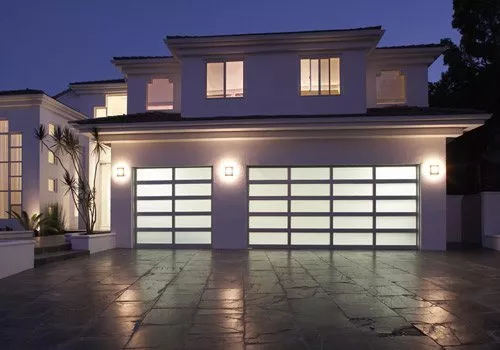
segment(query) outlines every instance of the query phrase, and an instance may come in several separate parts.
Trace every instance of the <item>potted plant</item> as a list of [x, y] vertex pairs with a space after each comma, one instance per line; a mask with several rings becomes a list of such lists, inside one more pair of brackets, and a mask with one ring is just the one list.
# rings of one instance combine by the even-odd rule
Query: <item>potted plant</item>
[[[41, 147], [41, 151], [46, 150], [53, 152], [58, 164], [64, 171], [62, 182], [76, 207], [80, 218], [84, 226], [85, 234], [81, 235], [74, 235], [70, 236], [72, 249], [79, 250], [86, 250], [90, 252], [95, 252], [115, 248], [115, 234], [111, 233], [95, 233], [95, 225], [97, 221], [96, 183], [101, 156], [105, 151], [105, 147], [96, 128], [91, 133], [91, 139], [94, 145], [92, 152], [96, 159], [93, 169], [86, 169], [85, 164], [84, 153], [78, 135], [70, 128], [57, 126], [51, 135], [48, 134], [44, 125], [42, 124], [35, 131], [35, 137], [39, 140]], [[93, 174], [92, 179], [89, 174]]]

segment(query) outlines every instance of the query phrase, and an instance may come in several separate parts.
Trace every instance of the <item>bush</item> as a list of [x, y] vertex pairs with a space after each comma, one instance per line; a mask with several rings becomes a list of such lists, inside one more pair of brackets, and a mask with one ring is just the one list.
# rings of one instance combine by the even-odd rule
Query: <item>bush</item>
[[66, 227], [65, 214], [63, 208], [58, 203], [54, 203], [47, 206], [44, 211], [44, 220], [40, 228], [40, 233], [42, 236], [51, 235], [64, 234], [66, 231]]

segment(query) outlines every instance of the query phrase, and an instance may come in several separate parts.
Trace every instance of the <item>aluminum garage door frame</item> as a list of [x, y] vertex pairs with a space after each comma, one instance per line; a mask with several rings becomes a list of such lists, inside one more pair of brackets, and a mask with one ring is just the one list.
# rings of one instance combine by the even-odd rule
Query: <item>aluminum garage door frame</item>
[[[287, 248], [298, 249], [302, 248], [343, 249], [401, 249], [414, 250], [418, 249], [420, 237], [420, 175], [420, 165], [334, 165], [302, 166], [247, 166], [247, 240], [249, 247], [260, 248]], [[252, 207], [253, 201], [272, 201], [275, 208], [268, 211], [256, 211]], [[257, 234], [252, 233], [258, 233], [266, 239], [265, 233], [274, 234], [282, 238], [268, 244], [256, 244]], [[313, 234], [324, 240], [321, 244], [301, 244], [304, 240], [305, 234]], [[351, 211], [335, 208], [339, 204], [350, 204], [363, 203], [364, 209]], [[323, 204], [319, 211], [307, 213], [307, 201], [317, 201], [316, 204]], [[268, 169], [268, 176], [255, 177], [251, 180], [252, 169]], [[365, 239], [371, 235], [371, 243], [365, 241], [360, 244], [348, 244], [353, 237], [361, 237]], [[309, 170], [315, 171], [314, 179], [302, 179], [300, 174]], [[320, 195], [314, 193], [316, 189], [325, 190], [327, 186], [328, 191]], [[318, 226], [311, 228], [306, 226], [308, 221]], [[357, 177], [349, 175], [349, 171], [361, 174]], [[368, 189], [371, 185], [371, 192], [363, 193], [363, 188]], [[399, 239], [402, 244], [393, 244], [395, 238]], [[359, 191], [358, 195], [353, 195], [349, 190]], [[297, 211], [301, 204], [306, 211]], [[258, 188], [251, 185], [269, 185]], [[276, 174], [272, 174], [272, 169], [277, 169]], [[296, 204], [296, 208], [292, 210], [292, 204]]]
[[212, 241], [212, 216], [213, 166], [185, 166], [181, 167], [149, 167], [133, 168], [133, 204], [134, 220], [133, 227], [135, 239], [135, 246], [139, 248], [204, 248], [211, 247]]

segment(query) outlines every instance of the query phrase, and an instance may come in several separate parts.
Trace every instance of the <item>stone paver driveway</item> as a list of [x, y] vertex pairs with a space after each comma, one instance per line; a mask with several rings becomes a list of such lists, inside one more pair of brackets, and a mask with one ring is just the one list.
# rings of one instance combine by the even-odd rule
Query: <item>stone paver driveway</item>
[[92, 256], [53, 264], [0, 280], [0, 349], [107, 349], [138, 348], [234, 350], [283, 349], [500, 349], [500, 343], [496, 343], [500, 334], [500, 254], [487, 251], [435, 253], [402, 252], [300, 251], [269, 251], [116, 250]]

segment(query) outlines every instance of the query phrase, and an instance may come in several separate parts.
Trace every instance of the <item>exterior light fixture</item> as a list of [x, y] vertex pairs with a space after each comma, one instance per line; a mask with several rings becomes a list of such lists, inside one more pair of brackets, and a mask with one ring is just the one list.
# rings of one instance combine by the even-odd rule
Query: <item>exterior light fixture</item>
[[227, 166], [226, 165], [225, 170], [224, 172], [225, 176], [231, 177], [234, 176], [234, 168], [231, 166]]
[[429, 165], [429, 174], [432, 176], [436, 176], [440, 174], [440, 166], [438, 165]]
[[116, 168], [116, 176], [119, 177], [124, 177], [125, 175], [125, 168], [123, 167], [120, 167]]

